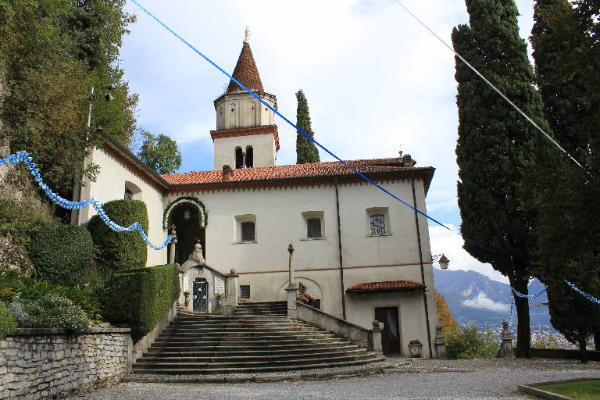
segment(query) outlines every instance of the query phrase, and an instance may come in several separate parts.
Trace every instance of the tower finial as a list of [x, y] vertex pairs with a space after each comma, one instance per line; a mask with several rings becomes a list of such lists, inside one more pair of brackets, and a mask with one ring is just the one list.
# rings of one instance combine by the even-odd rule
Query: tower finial
[[245, 43], [249, 43], [250, 31], [249, 27], [247, 26], [245, 30], [245, 37], [244, 41]]

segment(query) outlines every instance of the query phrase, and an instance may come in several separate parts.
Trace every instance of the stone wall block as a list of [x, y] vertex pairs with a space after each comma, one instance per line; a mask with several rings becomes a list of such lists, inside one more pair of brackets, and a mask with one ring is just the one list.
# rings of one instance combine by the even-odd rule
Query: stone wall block
[[95, 328], [84, 334], [78, 336], [68, 335], [58, 330], [35, 330], [19, 329], [15, 335], [0, 339], [0, 400], [9, 399], [25, 400], [30, 399], [43, 399], [51, 396], [62, 397], [68, 392], [86, 385], [92, 385], [102, 380], [117, 380], [126, 373], [130, 364], [130, 335], [128, 329], [103, 329]]

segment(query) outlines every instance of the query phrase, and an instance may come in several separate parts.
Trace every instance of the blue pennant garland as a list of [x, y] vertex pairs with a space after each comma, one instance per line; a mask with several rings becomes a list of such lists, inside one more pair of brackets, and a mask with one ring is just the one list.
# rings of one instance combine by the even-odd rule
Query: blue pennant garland
[[569, 281], [565, 279], [564, 282], [573, 290], [579, 294], [587, 300], [598, 305], [600, 305], [600, 299], [578, 288], [576, 285]]
[[0, 158], [0, 165], [11, 164], [25, 163], [31, 174], [39, 186], [46, 194], [53, 203], [63, 208], [71, 210], [78, 210], [89, 205], [93, 206], [102, 220], [112, 231], [119, 232], [133, 232], [137, 231], [150, 248], [157, 250], [161, 250], [171, 243], [175, 239], [169, 234], [165, 241], [157, 246], [151, 243], [140, 222], [133, 222], [130, 226], [126, 227], [121, 226], [111, 220], [104, 210], [102, 204], [98, 201], [92, 198], [76, 202], [70, 201], [54, 193], [44, 182], [37, 166], [26, 151], [19, 151], [4, 158]]

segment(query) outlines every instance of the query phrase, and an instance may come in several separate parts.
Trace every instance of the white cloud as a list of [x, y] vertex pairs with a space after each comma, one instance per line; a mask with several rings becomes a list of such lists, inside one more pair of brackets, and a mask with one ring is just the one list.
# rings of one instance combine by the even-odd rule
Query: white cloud
[[466, 300], [463, 302], [463, 306], [471, 308], [488, 310], [495, 312], [502, 312], [504, 313], [510, 311], [510, 306], [504, 303], [496, 302], [487, 297], [487, 295], [483, 292], [479, 292], [476, 298]]
[[439, 226], [430, 226], [429, 230], [430, 234], [431, 248], [433, 254], [439, 254], [443, 253], [450, 259], [449, 270], [472, 270], [483, 274], [493, 279], [504, 283], [508, 282], [507, 278], [495, 270], [488, 264], [481, 263], [473, 257], [463, 248], [464, 242], [461, 236], [457, 235], [458, 227], [451, 225], [446, 225], [453, 230], [451, 231]]

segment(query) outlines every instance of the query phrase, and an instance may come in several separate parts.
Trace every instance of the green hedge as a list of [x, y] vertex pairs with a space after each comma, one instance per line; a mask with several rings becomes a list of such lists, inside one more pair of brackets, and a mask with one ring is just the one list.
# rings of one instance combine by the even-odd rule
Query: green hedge
[[[94, 216], [87, 225], [92, 237], [93, 241], [97, 248], [97, 264], [101, 269], [115, 271], [145, 267], [147, 255], [147, 245], [141, 237], [138, 232], [115, 232], [109, 229], [106, 225], [98, 216]], [[147, 233], [148, 229], [148, 215], [145, 203], [138, 200], [116, 200], [104, 204], [104, 210], [111, 219], [121, 226], [128, 226], [135, 222], [140, 222]]]
[[29, 256], [35, 268], [37, 277], [45, 280], [67, 284], [74, 284], [86, 282], [94, 262], [94, 247], [90, 233], [84, 228], [75, 225], [47, 224], [33, 238], [29, 247]]
[[15, 319], [10, 312], [4, 303], [0, 302], [0, 338], [13, 333], [17, 327], [17, 323]]
[[132, 329], [132, 337], [135, 342], [151, 331], [160, 320], [164, 318], [180, 294], [178, 268], [174, 265], [164, 265], [130, 270], [114, 274], [108, 282], [102, 296], [103, 317], [109, 322], [115, 325], [126, 325]]

